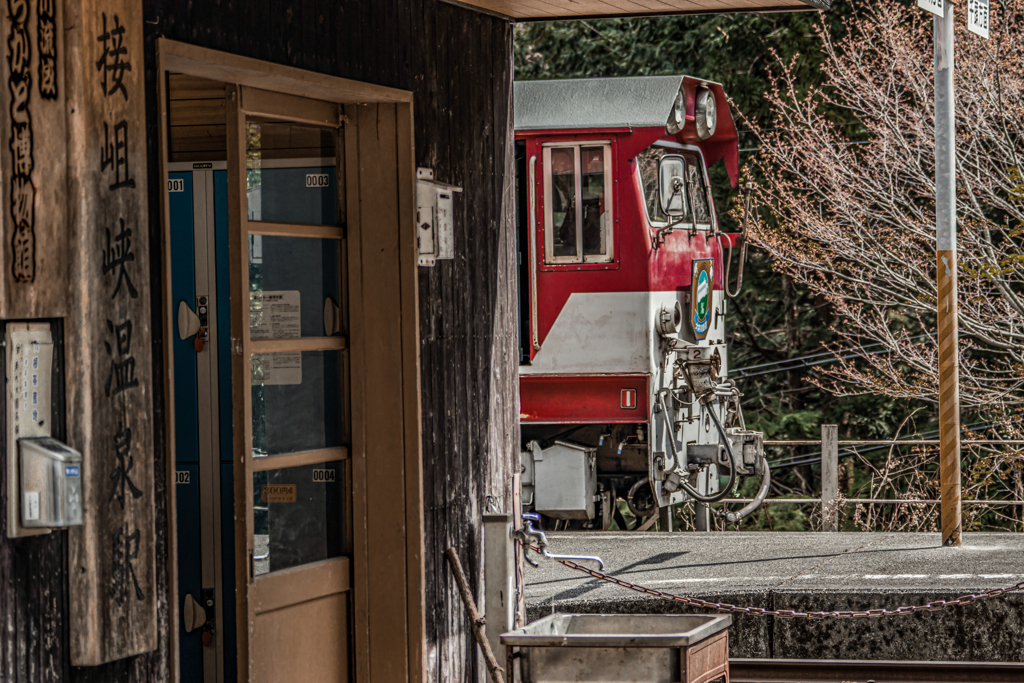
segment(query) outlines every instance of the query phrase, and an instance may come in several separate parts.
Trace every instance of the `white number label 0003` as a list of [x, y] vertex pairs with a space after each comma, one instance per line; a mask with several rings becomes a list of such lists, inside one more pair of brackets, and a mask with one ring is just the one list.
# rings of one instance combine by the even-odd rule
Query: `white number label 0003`
[[306, 188], [324, 188], [328, 187], [330, 183], [330, 179], [329, 175], [325, 173], [319, 174], [306, 174]]
[[314, 469], [312, 472], [312, 477], [314, 482], [334, 482], [335, 480], [336, 473], [334, 469]]

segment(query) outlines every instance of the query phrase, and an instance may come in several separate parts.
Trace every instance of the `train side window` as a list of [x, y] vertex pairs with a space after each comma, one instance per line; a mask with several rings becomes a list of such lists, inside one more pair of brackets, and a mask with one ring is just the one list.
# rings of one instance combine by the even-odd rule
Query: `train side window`
[[614, 257], [612, 246], [611, 156], [609, 143], [552, 144], [543, 148], [545, 227], [545, 262], [550, 264], [611, 262]]

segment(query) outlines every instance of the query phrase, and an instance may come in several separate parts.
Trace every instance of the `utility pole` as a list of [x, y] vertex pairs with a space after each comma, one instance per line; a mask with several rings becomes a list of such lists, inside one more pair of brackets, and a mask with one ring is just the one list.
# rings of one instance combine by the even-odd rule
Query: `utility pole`
[[956, 219], [956, 194], [954, 92], [954, 6], [950, 0], [936, 0], [943, 5], [941, 12], [934, 12], [934, 43], [936, 224], [938, 358], [940, 451], [940, 487], [942, 539], [945, 546], [959, 546], [961, 542], [961, 489], [959, 379]]

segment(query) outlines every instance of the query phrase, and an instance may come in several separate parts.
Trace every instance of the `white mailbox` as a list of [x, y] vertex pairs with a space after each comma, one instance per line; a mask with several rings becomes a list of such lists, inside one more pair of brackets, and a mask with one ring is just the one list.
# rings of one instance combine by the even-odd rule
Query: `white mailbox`
[[21, 481], [21, 524], [27, 528], [54, 528], [82, 525], [81, 454], [52, 437], [37, 438], [23, 438], [18, 440]]
[[433, 169], [417, 168], [416, 205], [418, 264], [422, 266], [433, 266], [438, 259], [454, 259], [453, 193], [461, 192], [463, 188], [433, 181]]

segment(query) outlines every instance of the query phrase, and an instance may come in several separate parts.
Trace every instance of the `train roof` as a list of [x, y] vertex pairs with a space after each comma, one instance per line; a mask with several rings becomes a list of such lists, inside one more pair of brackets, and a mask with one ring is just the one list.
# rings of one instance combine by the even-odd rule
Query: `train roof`
[[514, 127], [516, 131], [564, 129], [665, 127], [684, 79], [683, 75], [579, 79], [535, 81], [515, 81], [514, 86]]

